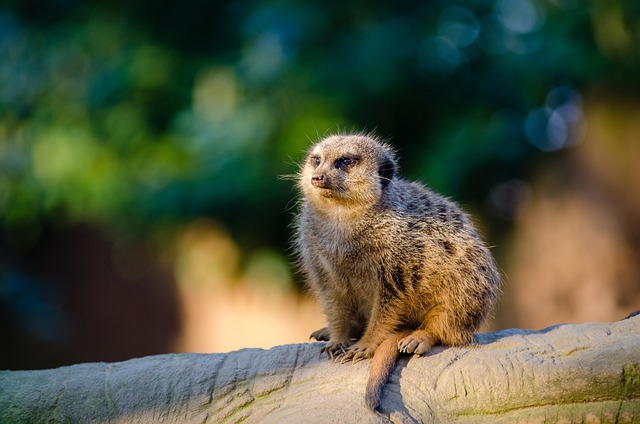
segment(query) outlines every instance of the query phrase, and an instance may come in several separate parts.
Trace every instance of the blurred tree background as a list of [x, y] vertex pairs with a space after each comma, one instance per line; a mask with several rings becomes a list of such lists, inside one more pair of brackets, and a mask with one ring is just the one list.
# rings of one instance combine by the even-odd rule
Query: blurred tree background
[[[292, 182], [279, 177], [293, 173], [310, 142], [330, 132], [371, 130], [391, 141], [399, 152], [402, 173], [454, 198], [475, 216], [505, 273], [504, 296], [492, 326], [544, 326], [560, 321], [615, 319], [640, 305], [640, 170], [640, 2], [599, 0], [331, 1], [256, 0], [250, 1], [79, 1], [5, 0], [0, 6], [0, 318], [3, 340], [0, 368], [42, 368], [83, 361], [109, 361], [176, 350], [212, 350], [300, 342], [323, 321], [308, 299], [296, 295], [301, 286], [290, 266], [289, 241], [296, 194]], [[219, 341], [226, 337], [243, 344], [228, 346]], [[204, 336], [218, 341], [198, 344]]]

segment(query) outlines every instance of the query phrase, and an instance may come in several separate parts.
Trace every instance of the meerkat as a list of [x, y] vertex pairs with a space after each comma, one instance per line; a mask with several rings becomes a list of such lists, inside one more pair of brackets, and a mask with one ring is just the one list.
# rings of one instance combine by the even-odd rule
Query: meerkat
[[366, 406], [374, 412], [379, 408], [383, 389], [400, 353], [424, 355], [436, 344], [462, 346], [473, 342], [473, 334], [487, 317], [495, 303], [499, 292], [500, 278], [493, 258], [466, 214], [454, 203], [417, 182], [407, 182], [396, 175], [398, 167], [392, 149], [372, 135], [366, 134], [332, 135], [313, 145], [300, 169], [297, 182], [302, 195], [295, 226], [295, 246], [300, 267], [313, 294], [317, 297], [327, 318], [328, 326], [313, 332], [311, 338], [326, 342], [322, 350], [331, 359], [344, 363], [373, 358], [365, 395]]

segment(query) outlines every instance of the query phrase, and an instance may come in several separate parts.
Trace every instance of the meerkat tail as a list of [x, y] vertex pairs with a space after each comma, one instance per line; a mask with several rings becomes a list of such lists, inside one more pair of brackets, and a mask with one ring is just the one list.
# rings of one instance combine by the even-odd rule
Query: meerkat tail
[[375, 351], [372, 361], [366, 389], [365, 402], [367, 407], [374, 412], [379, 408], [383, 389], [392, 371], [396, 361], [400, 353], [398, 349], [398, 342], [403, 338], [409, 335], [410, 331], [407, 330], [393, 335], [382, 342]]

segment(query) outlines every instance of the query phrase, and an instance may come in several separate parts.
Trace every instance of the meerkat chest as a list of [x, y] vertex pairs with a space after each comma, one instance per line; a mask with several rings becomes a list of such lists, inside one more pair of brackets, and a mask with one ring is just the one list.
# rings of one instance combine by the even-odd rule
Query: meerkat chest
[[367, 267], [371, 264], [371, 260], [379, 248], [376, 237], [372, 237], [368, 228], [357, 230], [350, 228], [342, 228], [336, 225], [326, 225], [318, 231], [321, 236], [321, 244], [322, 254], [328, 257], [336, 266], [350, 268], [357, 267], [360, 265]]
[[342, 234], [334, 234], [332, 240], [324, 245], [324, 250], [322, 255], [325, 266], [331, 268], [336, 277], [346, 289], [360, 297], [370, 296], [371, 292], [379, 282], [379, 263], [380, 255], [379, 249], [364, 235], [355, 233], [346, 235]]

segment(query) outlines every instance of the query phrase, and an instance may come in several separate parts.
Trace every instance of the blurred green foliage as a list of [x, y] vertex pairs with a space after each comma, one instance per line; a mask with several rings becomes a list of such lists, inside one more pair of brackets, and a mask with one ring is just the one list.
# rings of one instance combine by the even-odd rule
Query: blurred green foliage
[[226, 224], [242, 245], [286, 244], [288, 215], [294, 196], [291, 183], [277, 176], [296, 172], [295, 164], [313, 139], [338, 130], [374, 130], [398, 147], [404, 173], [468, 203], [482, 206], [491, 188], [512, 178], [525, 178], [531, 160], [577, 142], [584, 94], [639, 95], [640, 7], [635, 1], [499, 0], [366, 2], [261, 0], [225, 2], [181, 1], [6, 1], [0, 10], [0, 222], [11, 247], [25, 250], [38, 241], [45, 223], [84, 222], [131, 231], [152, 231], [200, 216], [213, 216]]
[[248, 285], [259, 284], [266, 291], [291, 284], [291, 274], [281, 253], [289, 245], [291, 214], [296, 207], [294, 182], [280, 177], [297, 172], [297, 164], [312, 141], [330, 132], [373, 130], [397, 147], [403, 176], [420, 180], [461, 202], [481, 220], [489, 242], [496, 245], [526, 196], [529, 171], [539, 163], [579, 143], [587, 127], [585, 109], [600, 98], [638, 105], [640, 94], [640, 2], [633, 0], [488, 0], [420, 1], [248, 0], [244, 1], [158, 0], [6, 0], [0, 3], [0, 323], [7, 347], [0, 356], [3, 368], [52, 367], [80, 361], [117, 360], [170, 350], [179, 324], [176, 283], [188, 270], [183, 256], [174, 257], [174, 276], [155, 259], [164, 246], [207, 231], [196, 223], [213, 221], [223, 227], [222, 255], [206, 265], [241, 273]]

